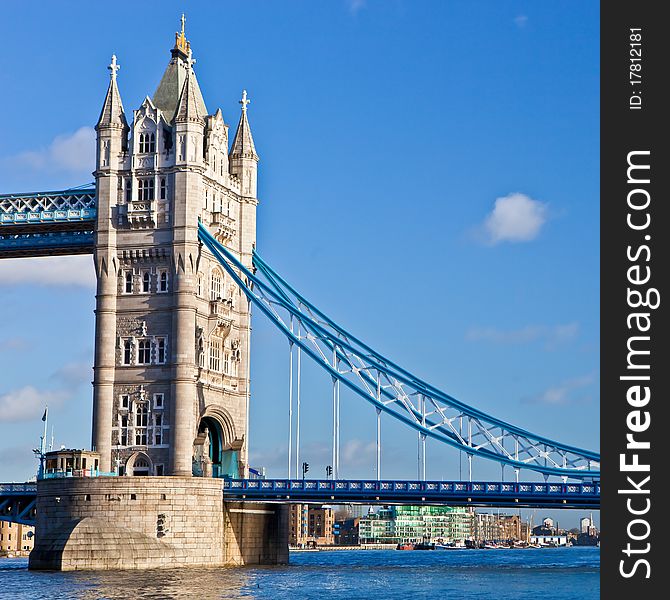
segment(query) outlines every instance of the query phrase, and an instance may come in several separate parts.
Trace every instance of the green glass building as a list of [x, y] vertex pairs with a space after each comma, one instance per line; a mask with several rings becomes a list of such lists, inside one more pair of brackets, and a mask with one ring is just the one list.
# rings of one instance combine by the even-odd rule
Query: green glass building
[[380, 509], [377, 513], [368, 515], [360, 520], [359, 529], [360, 544], [392, 544], [427, 541], [441, 543], [447, 543], [455, 541], [463, 541], [473, 538], [475, 516], [473, 511], [465, 507], [431, 506], [393, 506]]

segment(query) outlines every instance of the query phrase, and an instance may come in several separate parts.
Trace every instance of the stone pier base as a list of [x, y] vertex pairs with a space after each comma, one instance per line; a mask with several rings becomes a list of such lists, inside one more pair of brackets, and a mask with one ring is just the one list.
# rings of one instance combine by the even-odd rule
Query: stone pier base
[[36, 539], [29, 560], [29, 568], [64, 570], [103, 569], [136, 569], [263, 564], [282, 564], [288, 562], [288, 512], [285, 505], [223, 502], [222, 480], [202, 478], [153, 477], [111, 477], [107, 478], [70, 478], [38, 481]]

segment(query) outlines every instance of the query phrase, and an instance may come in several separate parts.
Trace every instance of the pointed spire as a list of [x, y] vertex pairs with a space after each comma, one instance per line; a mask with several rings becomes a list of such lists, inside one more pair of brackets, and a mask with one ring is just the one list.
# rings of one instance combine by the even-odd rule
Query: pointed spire
[[127, 127], [127, 124], [121, 99], [117, 84], [117, 71], [121, 68], [117, 62], [116, 55], [112, 55], [111, 63], [108, 67], [110, 74], [110, 82], [97, 126]]
[[181, 104], [184, 91], [186, 87], [186, 81], [191, 75], [193, 80], [191, 84], [194, 88], [192, 91], [196, 101], [200, 117], [207, 115], [207, 110], [194, 74], [192, 70], [195, 60], [192, 56], [191, 46], [185, 35], [185, 17], [182, 13], [181, 26], [181, 31], [175, 34], [176, 39], [175, 44], [171, 51], [171, 59], [165, 71], [153, 98], [154, 105], [162, 111], [168, 122], [173, 122]]
[[202, 121], [207, 114], [207, 110], [194, 72], [192, 66], [196, 61], [192, 57], [192, 53], [189, 47], [187, 62], [187, 72], [186, 77], [176, 109], [174, 118], [175, 122], [194, 121]]
[[242, 158], [250, 158], [258, 160], [259, 158], [256, 152], [251, 130], [247, 116], [247, 105], [251, 102], [247, 98], [247, 92], [243, 89], [242, 98], [239, 102], [242, 107], [242, 112], [230, 153], [231, 159]]

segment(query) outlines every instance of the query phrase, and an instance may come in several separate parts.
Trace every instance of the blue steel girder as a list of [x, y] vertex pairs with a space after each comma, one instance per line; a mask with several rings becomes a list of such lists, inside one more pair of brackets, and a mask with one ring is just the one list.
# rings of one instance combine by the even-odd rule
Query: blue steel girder
[[[81, 211], [95, 209], [97, 205], [96, 191], [94, 187], [86, 187], [58, 191], [5, 194], [0, 195], [0, 224], [5, 223], [5, 215], [25, 214], [32, 215], [62, 211]], [[7, 216], [8, 221], [12, 220]]]
[[339, 480], [233, 479], [224, 481], [224, 500], [244, 501], [342, 503], [387, 504], [446, 504], [454, 506], [490, 506], [528, 508], [586, 508], [597, 509], [600, 505], [600, 483], [476, 482], [452, 481], [395, 481]]
[[61, 191], [0, 195], [0, 258], [29, 257], [92, 253], [93, 249], [97, 204], [95, 188], [88, 187]]
[[35, 525], [36, 503], [36, 484], [0, 484], [0, 520], [30, 525]]
[[600, 454], [562, 443], [537, 435], [475, 409], [425, 382], [384, 357], [337, 325], [292, 288], [255, 253], [253, 258], [254, 272], [246, 268], [200, 224], [199, 235], [206, 248], [222, 265], [252, 303], [264, 313], [282, 333], [333, 377], [380, 410], [392, 416], [426, 436], [457, 448], [469, 455], [493, 460], [516, 469], [527, 469], [549, 476], [580, 479], [600, 479]]

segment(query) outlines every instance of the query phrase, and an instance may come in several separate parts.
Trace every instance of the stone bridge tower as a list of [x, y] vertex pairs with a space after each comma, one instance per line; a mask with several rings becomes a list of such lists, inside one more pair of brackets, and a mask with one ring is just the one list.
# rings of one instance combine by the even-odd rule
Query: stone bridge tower
[[250, 305], [242, 293], [198, 240], [197, 228], [199, 220], [246, 265], [250, 266], [256, 232], [257, 156], [247, 117], [247, 96], [243, 92], [241, 115], [233, 142], [229, 146], [229, 132], [220, 109], [209, 114], [194, 73], [194, 62], [183, 22], [166, 69], [153, 98], [147, 97], [129, 119], [125, 114], [117, 84], [116, 56], [109, 67], [111, 79], [97, 126], [97, 165], [95, 173], [98, 209], [94, 258], [97, 277], [93, 428], [92, 445], [100, 454], [101, 470], [127, 475], [247, 476], [249, 382]]

